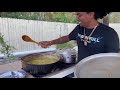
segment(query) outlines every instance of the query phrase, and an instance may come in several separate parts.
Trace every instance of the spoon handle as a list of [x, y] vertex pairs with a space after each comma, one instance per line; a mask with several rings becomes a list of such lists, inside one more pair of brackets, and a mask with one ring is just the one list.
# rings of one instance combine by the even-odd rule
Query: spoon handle
[[39, 43], [35, 41], [31, 41], [34, 43], [39, 44]]

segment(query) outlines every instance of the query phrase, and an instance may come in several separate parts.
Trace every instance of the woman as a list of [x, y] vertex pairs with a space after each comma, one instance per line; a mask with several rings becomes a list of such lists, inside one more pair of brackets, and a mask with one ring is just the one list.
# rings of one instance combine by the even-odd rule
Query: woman
[[79, 61], [88, 56], [100, 53], [101, 53], [118, 52], [119, 50], [119, 39], [117, 34], [115, 30], [112, 28], [97, 21], [98, 19], [102, 19], [105, 16], [111, 12], [76, 12], [76, 17], [78, 21], [79, 23], [80, 21], [80, 24], [76, 26], [72, 32], [68, 35], [64, 36], [54, 40], [49, 41], [45, 41], [39, 42], [39, 46], [40, 45], [45, 48], [46, 47], [50, 46], [51, 45], [58, 44], [62, 44], [68, 42], [72, 40], [76, 40], [77, 41], [78, 49], [78, 61]]

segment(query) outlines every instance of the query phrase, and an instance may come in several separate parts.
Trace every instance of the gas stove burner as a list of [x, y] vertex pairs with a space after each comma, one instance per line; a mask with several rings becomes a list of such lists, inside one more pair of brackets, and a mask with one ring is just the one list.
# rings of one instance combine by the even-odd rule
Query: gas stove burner
[[39, 78], [40, 78], [48, 74], [49, 73], [44, 74], [46, 73], [42, 74], [44, 73], [39, 73], [37, 74], [32, 74], [34, 77]]

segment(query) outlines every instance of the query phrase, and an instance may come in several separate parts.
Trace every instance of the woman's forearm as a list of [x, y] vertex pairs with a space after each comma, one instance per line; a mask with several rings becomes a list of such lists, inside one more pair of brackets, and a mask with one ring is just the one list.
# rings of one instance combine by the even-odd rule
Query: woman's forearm
[[67, 42], [70, 41], [69, 38], [68, 34], [67, 36], [64, 36], [57, 39], [51, 41], [52, 45], [57, 44], [62, 44]]
[[62, 44], [67, 42], [70, 41], [69, 38], [69, 36], [64, 36], [62, 37], [61, 37], [57, 39], [49, 41], [45, 41], [39, 42], [39, 44], [38, 45], [44, 48], [46, 48], [52, 45], [58, 44]]

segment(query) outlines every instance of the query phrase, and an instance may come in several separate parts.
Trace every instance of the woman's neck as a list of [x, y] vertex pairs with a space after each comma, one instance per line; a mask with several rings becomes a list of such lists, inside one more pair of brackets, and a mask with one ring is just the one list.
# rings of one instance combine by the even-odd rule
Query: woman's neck
[[96, 27], [99, 23], [98, 21], [94, 20], [95, 21], [91, 21], [86, 27], [88, 29], [92, 29]]

